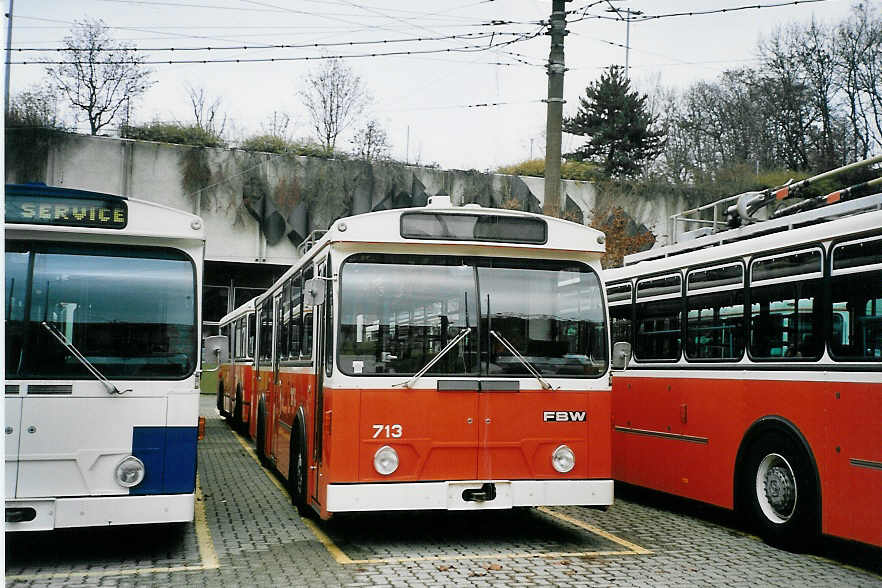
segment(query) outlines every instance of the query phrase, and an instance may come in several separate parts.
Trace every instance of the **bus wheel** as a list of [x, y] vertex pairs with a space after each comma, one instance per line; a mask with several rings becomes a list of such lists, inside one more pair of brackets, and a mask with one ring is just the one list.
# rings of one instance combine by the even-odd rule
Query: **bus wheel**
[[222, 418], [226, 418], [228, 416], [225, 412], [223, 403], [224, 389], [223, 383], [220, 379], [218, 382], [217, 397], [217, 408], [219, 413]]
[[269, 464], [265, 452], [265, 405], [261, 399], [258, 406], [257, 422], [255, 443], [257, 456], [261, 465], [265, 467]]
[[236, 392], [233, 419], [233, 428], [238, 431], [242, 431], [243, 427], [243, 414], [242, 395], [241, 388], [237, 388]]
[[299, 514], [304, 517], [309, 517], [315, 514], [307, 503], [307, 486], [308, 482], [305, 440], [299, 425], [292, 436], [288, 482], [289, 493], [293, 504], [297, 509]]
[[811, 464], [804, 451], [791, 436], [778, 432], [773, 432], [764, 435], [752, 444], [748, 457], [744, 484], [752, 519], [761, 536], [773, 545], [792, 548], [804, 546], [817, 535], [817, 494], [813, 480]]

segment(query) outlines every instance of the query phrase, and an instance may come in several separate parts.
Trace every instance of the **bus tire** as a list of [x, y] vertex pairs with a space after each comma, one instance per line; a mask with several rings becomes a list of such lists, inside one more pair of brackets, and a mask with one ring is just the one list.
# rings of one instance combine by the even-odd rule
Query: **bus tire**
[[255, 444], [256, 448], [256, 453], [259, 461], [262, 466], [267, 467], [269, 463], [265, 453], [265, 420], [265, 406], [263, 400], [261, 399], [258, 405], [257, 423]]
[[223, 400], [224, 396], [224, 388], [222, 380], [218, 380], [217, 399], [217, 407], [220, 417], [224, 419], [227, 415], [224, 410]]
[[291, 438], [291, 446], [288, 479], [288, 487], [292, 502], [302, 517], [310, 517], [315, 514], [312, 508], [308, 505], [307, 496], [308, 473], [305, 438], [302, 426], [299, 421]]
[[814, 479], [812, 463], [804, 450], [793, 436], [777, 431], [771, 431], [764, 434], [752, 443], [748, 451], [743, 485], [750, 516], [759, 534], [770, 544], [786, 548], [799, 548], [807, 545], [818, 536], [818, 495]]
[[237, 386], [235, 398], [235, 403], [233, 409], [233, 421], [232, 425], [235, 430], [241, 432], [243, 428], [243, 416], [242, 393], [241, 388]]

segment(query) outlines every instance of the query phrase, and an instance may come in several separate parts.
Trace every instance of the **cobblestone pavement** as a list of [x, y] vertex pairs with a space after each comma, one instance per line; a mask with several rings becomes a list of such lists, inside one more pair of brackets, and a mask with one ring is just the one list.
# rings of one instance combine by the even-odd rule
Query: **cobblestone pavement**
[[442, 512], [352, 514], [319, 524], [299, 519], [279, 481], [258, 466], [251, 445], [237, 438], [215, 412], [213, 397], [203, 396], [201, 409], [207, 420], [207, 433], [199, 448], [200, 495], [195, 523], [186, 525], [68, 530], [50, 533], [7, 534], [6, 586], [505, 586], [518, 585], [591, 586], [882, 586], [882, 550], [826, 539], [813, 554], [794, 554], [771, 547], [741, 530], [738, 519], [730, 513], [631, 489], [619, 490], [615, 505], [606, 512], [577, 507], [472, 513]]

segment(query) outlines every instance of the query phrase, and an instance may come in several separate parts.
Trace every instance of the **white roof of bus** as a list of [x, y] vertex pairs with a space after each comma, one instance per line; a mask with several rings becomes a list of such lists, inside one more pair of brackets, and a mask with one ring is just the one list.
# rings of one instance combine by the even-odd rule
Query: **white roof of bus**
[[[471, 246], [484, 246], [511, 249], [568, 252], [582, 254], [595, 254], [599, 256], [605, 252], [605, 236], [602, 231], [567, 220], [521, 211], [481, 207], [475, 204], [447, 207], [430, 204], [424, 207], [417, 207], [385, 210], [346, 217], [334, 221], [329, 229], [303, 256], [296, 266], [310, 259], [320, 250], [331, 243], [400, 244], [407, 244], [421, 247], [443, 245], [454, 247]], [[547, 241], [543, 244], [490, 242], [473, 240], [417, 239], [401, 237], [400, 219], [403, 213], [432, 212], [458, 214], [483, 214], [514, 217], [543, 219], [548, 224]], [[291, 273], [290, 268], [266, 292], [255, 297], [254, 302], [274, 292], [278, 284], [287, 280]], [[238, 308], [229, 314], [237, 313]]]
[[[604, 253], [605, 245], [598, 241], [598, 237], [604, 234], [600, 231], [571, 221], [526, 212], [504, 209], [486, 208], [475, 205], [446, 208], [431, 206], [379, 211], [343, 218], [334, 222], [328, 231], [315, 245], [320, 246], [328, 242], [401, 243], [420, 243], [461, 245], [465, 243], [476, 243], [480, 245], [492, 245], [488, 242], [435, 239], [418, 239], [401, 237], [400, 219], [403, 214], [415, 212], [431, 212], [455, 214], [489, 214], [501, 216], [544, 219], [548, 224], [548, 235], [546, 244], [512, 243], [494, 243], [493, 246], [535, 249]], [[376, 235], [382, 235], [382, 239], [378, 239]]]
[[798, 226], [802, 213], [778, 220], [790, 220], [795, 228], [787, 228], [783, 225], [784, 230], [738, 240], [739, 233], [756, 230], [762, 223], [716, 234], [694, 241], [698, 247], [707, 240], [705, 247], [681, 252], [675, 252], [666, 257], [642, 261], [620, 268], [605, 270], [602, 276], [605, 283], [678, 270], [685, 267], [708, 266], [738, 258], [796, 247], [807, 244], [865, 233], [882, 228], [882, 210], [873, 210], [804, 226]]

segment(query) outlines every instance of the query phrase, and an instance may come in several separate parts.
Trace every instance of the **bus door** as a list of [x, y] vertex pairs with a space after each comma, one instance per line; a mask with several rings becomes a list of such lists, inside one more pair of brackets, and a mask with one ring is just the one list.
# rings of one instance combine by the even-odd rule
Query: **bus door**
[[[275, 333], [274, 350], [272, 364], [272, 381], [270, 387], [273, 400], [268, 416], [271, 432], [269, 441], [270, 445], [269, 455], [278, 462], [280, 448], [285, 448], [285, 453], [290, 445], [290, 436], [286, 430], [279, 426], [281, 415], [284, 392], [280, 372], [280, 360], [282, 356], [282, 343], [283, 339], [287, 342], [286, 319], [283, 315], [282, 295], [276, 295], [274, 299]], [[286, 299], [289, 295], [286, 289], [285, 295]]]
[[323, 436], [325, 415], [324, 410], [324, 392], [325, 364], [333, 361], [333, 350], [332, 346], [333, 334], [328, 325], [333, 319], [332, 295], [333, 291], [332, 283], [329, 279], [330, 265], [328, 261], [321, 261], [317, 267], [317, 274], [318, 278], [326, 281], [325, 296], [324, 303], [316, 306], [313, 314], [315, 322], [315, 348], [314, 361], [316, 380], [312, 409], [313, 421], [313, 443], [312, 470], [314, 477], [311, 487], [313, 500], [319, 501], [319, 490], [320, 480], [323, 475]]
[[[272, 298], [264, 301], [256, 308], [257, 336], [257, 349], [255, 355], [255, 381], [253, 402], [259, 406], [262, 398], [264, 410], [264, 423], [257, 419], [257, 427], [263, 426], [263, 431], [256, 431], [255, 440], [266, 442], [266, 431], [272, 427], [266, 427], [272, 416], [271, 412], [272, 404], [271, 391], [274, 374], [272, 367], [273, 320], [273, 303]], [[264, 455], [266, 450], [264, 446], [258, 450], [258, 455]]]

